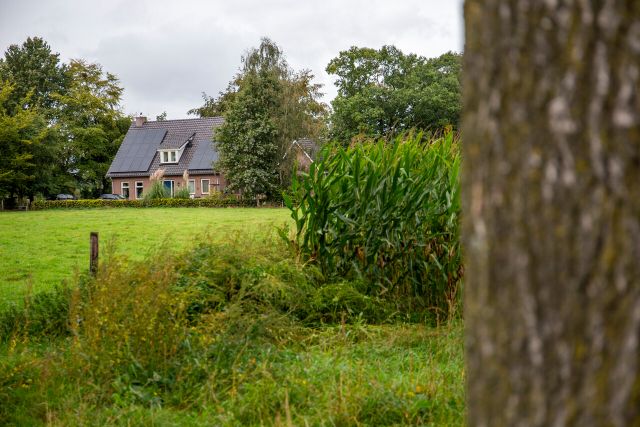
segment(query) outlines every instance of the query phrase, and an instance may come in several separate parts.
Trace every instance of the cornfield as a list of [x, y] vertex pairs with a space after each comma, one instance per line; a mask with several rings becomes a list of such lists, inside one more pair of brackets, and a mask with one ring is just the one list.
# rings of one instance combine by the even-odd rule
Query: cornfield
[[391, 142], [379, 141], [350, 147], [328, 146], [320, 154], [321, 161], [312, 164], [308, 173], [299, 174], [293, 183], [292, 196], [285, 195], [285, 203], [295, 221], [295, 237], [291, 242], [302, 259], [319, 267], [324, 275], [362, 279], [369, 294], [397, 299], [400, 305], [410, 304], [412, 309], [423, 308], [448, 317], [455, 313], [458, 306], [463, 268], [459, 240], [459, 174], [460, 158], [458, 137], [449, 131], [442, 136], [425, 141], [421, 135], [400, 137]]

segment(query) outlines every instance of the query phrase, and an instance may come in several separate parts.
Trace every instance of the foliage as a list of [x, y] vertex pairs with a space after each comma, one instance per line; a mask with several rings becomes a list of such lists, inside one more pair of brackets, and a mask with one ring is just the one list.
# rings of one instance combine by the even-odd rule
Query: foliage
[[190, 193], [188, 188], [183, 186], [183, 187], [175, 191], [173, 198], [180, 199], [189, 199], [190, 197]]
[[218, 98], [208, 95], [204, 92], [202, 92], [203, 105], [189, 110], [186, 114], [191, 115], [196, 115], [199, 117], [216, 117], [225, 115], [235, 100], [239, 85], [239, 80], [240, 74], [235, 79], [230, 82], [224, 92], [220, 92]]
[[119, 109], [119, 105], [123, 91], [116, 76], [110, 73], [104, 73], [100, 65], [88, 63], [82, 60], [72, 60], [67, 68], [69, 84], [64, 95], [52, 95], [59, 106], [57, 116], [61, 137], [65, 141], [61, 155], [63, 167], [74, 179], [76, 189], [83, 197], [94, 197], [104, 192], [104, 189], [109, 187], [109, 183], [105, 175], [130, 124], [130, 119], [124, 116]]
[[60, 63], [59, 53], [52, 53], [51, 48], [46, 41], [38, 37], [29, 38], [20, 46], [13, 44], [8, 47], [5, 53], [4, 58], [0, 60], [0, 81], [9, 81], [16, 87], [8, 101], [8, 110], [12, 112], [21, 109], [28, 109], [35, 106], [40, 108], [49, 119], [52, 115], [52, 110], [57, 106], [53, 95], [64, 93], [68, 83], [68, 76], [66, 72], [66, 65]]
[[153, 200], [166, 199], [170, 198], [169, 192], [162, 183], [161, 181], [157, 180], [152, 180], [149, 188], [143, 195], [145, 202], [149, 202]]
[[53, 290], [26, 295], [19, 305], [15, 303], [3, 307], [0, 311], [0, 342], [27, 337], [52, 338], [63, 336], [69, 334], [69, 305], [71, 290], [65, 286], [56, 286]]
[[324, 120], [327, 113], [326, 106], [319, 102], [321, 85], [312, 83], [313, 75], [307, 70], [296, 73], [288, 65], [281, 49], [269, 39], [263, 39], [259, 47], [251, 50], [242, 58], [243, 68], [229, 85], [226, 92], [217, 99], [205, 96], [205, 105], [198, 110], [200, 114], [223, 114], [226, 122], [215, 132], [220, 159], [217, 165], [229, 180], [229, 189], [238, 190], [250, 196], [261, 194], [274, 195], [279, 187], [287, 186], [292, 167], [293, 155], [285, 158], [285, 154], [293, 140], [305, 137], [320, 139], [324, 133]]
[[140, 200], [113, 200], [91, 199], [69, 200], [38, 200], [32, 203], [31, 210], [59, 209], [78, 209], [101, 208], [120, 208], [124, 207], [135, 208], [176, 207], [251, 207], [255, 206], [255, 201], [248, 199], [241, 199], [233, 195], [226, 195], [220, 194], [209, 197], [192, 199], [188, 197], [158, 198], [152, 198]]
[[15, 194], [21, 196], [28, 194], [30, 188], [33, 184], [38, 168], [37, 161], [43, 154], [43, 142], [49, 134], [46, 124], [36, 108], [28, 109], [18, 109], [14, 114], [10, 113], [9, 101], [15, 92], [15, 86], [5, 82], [0, 82], [0, 147], [2, 151], [2, 159], [0, 163], [0, 198]]
[[390, 145], [382, 141], [348, 148], [332, 147], [323, 150], [323, 161], [312, 164], [309, 173], [301, 175], [299, 181], [294, 181], [294, 191], [299, 193], [297, 206], [287, 195], [285, 201], [296, 224], [294, 247], [303, 259], [320, 267], [325, 275], [362, 278], [368, 283], [368, 294], [424, 306], [446, 316], [454, 314], [458, 305], [462, 268], [458, 234], [459, 198], [459, 183], [458, 172], [460, 160], [458, 142], [450, 131], [442, 137], [426, 141], [419, 135], [400, 138]]
[[[29, 149], [30, 163], [36, 165], [25, 181], [20, 173], [9, 175], [4, 191], [0, 190], [0, 197], [9, 198], [27, 196], [33, 199], [37, 196], [47, 197], [59, 193], [70, 193], [86, 196], [98, 196], [108, 184], [104, 175], [130, 123], [128, 119], [118, 110], [122, 90], [116, 77], [109, 73], [104, 73], [98, 64], [90, 64], [80, 60], [73, 60], [68, 64], [60, 64], [58, 53], [52, 53], [49, 44], [37, 37], [28, 39], [20, 46], [11, 44], [0, 61], [0, 83], [3, 89], [2, 114], [8, 121], [21, 122], [26, 117], [42, 129], [46, 128], [36, 143], [31, 144]], [[8, 169], [20, 166], [1, 157], [0, 168]]]
[[218, 168], [225, 176], [229, 183], [228, 188], [233, 191], [238, 190], [249, 196], [259, 194], [274, 194], [277, 189], [277, 162], [278, 158], [277, 131], [270, 117], [270, 109], [274, 108], [275, 94], [278, 90], [278, 80], [267, 76], [260, 77], [250, 76], [245, 79], [244, 88], [237, 96], [232, 108], [225, 117], [225, 122], [216, 132], [216, 146], [220, 156], [214, 167]]
[[338, 96], [332, 101], [333, 111], [331, 118], [331, 137], [346, 145], [359, 135], [376, 138], [399, 134], [413, 128], [434, 131], [449, 125], [457, 126], [461, 110], [460, 87], [461, 55], [449, 52], [438, 57], [429, 59], [411, 54], [405, 54], [393, 46], [385, 46], [378, 50], [353, 47], [331, 60], [326, 70], [329, 74], [337, 76]]
[[[340, 323], [327, 325], [306, 322], [312, 309], [310, 293], [324, 287], [327, 301], [338, 299], [350, 285], [327, 286], [315, 281], [315, 274], [295, 261], [274, 236], [243, 236], [230, 236], [220, 244], [204, 243], [181, 255], [157, 247], [143, 262], [133, 263], [110, 254], [95, 280], [90, 280], [68, 295], [69, 319], [68, 338], [58, 339], [45, 335], [13, 334], [14, 339], [0, 348], [0, 424], [41, 425], [54, 420], [60, 424], [138, 424], [159, 423], [235, 425], [279, 424], [286, 419], [289, 425], [334, 423], [339, 424], [462, 424], [464, 409], [464, 385], [461, 328], [455, 325], [437, 330], [418, 325], [367, 325], [366, 319], [343, 309]], [[231, 242], [244, 241], [242, 246]]]

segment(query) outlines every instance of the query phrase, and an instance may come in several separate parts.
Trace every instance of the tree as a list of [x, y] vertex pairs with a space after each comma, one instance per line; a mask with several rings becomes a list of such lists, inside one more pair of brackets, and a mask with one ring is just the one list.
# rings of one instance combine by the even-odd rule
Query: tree
[[611, 2], [576, 1], [552, 2], [466, 0], [466, 18], [463, 198], [463, 231], [466, 254], [465, 314], [468, 387], [468, 419], [472, 425], [485, 426], [609, 425], [616, 426], [640, 425], [640, 152], [640, 47], [639, 43], [640, 3], [634, 0]]
[[[12, 110], [28, 99], [29, 105], [21, 105], [22, 108], [28, 108], [31, 104], [42, 108], [46, 115], [54, 106], [54, 94], [64, 93], [67, 83], [66, 66], [60, 62], [58, 53], [52, 53], [50, 46], [40, 37], [29, 38], [20, 46], [13, 44], [6, 51], [4, 57], [0, 62], [0, 80], [10, 81], [14, 86], [10, 99], [6, 100], [7, 107]], [[30, 92], [31, 96], [27, 97]]]
[[295, 73], [288, 65], [281, 49], [269, 39], [263, 39], [259, 47], [251, 50], [242, 58], [243, 67], [229, 85], [226, 92], [217, 99], [205, 98], [205, 105], [198, 110], [199, 114], [222, 113], [226, 121], [216, 132], [217, 148], [221, 157], [216, 165], [229, 181], [229, 189], [238, 190], [248, 195], [263, 194], [274, 195], [280, 187], [287, 186], [291, 173], [293, 156], [283, 156], [294, 139], [306, 137], [318, 139], [322, 136], [325, 128], [326, 106], [319, 102], [321, 85], [312, 83], [313, 75], [307, 70]]
[[130, 124], [130, 119], [122, 114], [119, 105], [123, 90], [116, 76], [103, 70], [99, 64], [88, 63], [82, 60], [71, 60], [67, 71], [69, 82], [67, 93], [63, 95], [53, 95], [59, 106], [57, 116], [58, 126], [64, 142], [60, 158], [64, 170], [75, 180], [75, 187], [84, 196], [98, 196], [108, 185], [106, 173]]
[[235, 99], [235, 96], [238, 90], [238, 82], [232, 80], [224, 92], [220, 92], [218, 98], [211, 97], [204, 92], [202, 92], [202, 96], [204, 103], [202, 106], [191, 109], [186, 113], [190, 115], [196, 115], [199, 117], [213, 117], [224, 116]]
[[[15, 87], [7, 82], [0, 82], [0, 149], [2, 153], [2, 161], [0, 161], [0, 198], [17, 196], [22, 197], [29, 194], [36, 177], [37, 165], [36, 161], [41, 153], [43, 140], [47, 137], [48, 131], [44, 117], [34, 108], [28, 109], [18, 109], [15, 113], [11, 112], [14, 96]], [[30, 99], [25, 99], [24, 102], [29, 103]]]
[[412, 128], [427, 130], [435, 130], [450, 125], [457, 126], [461, 107], [460, 96], [460, 54], [449, 52], [437, 58], [428, 59], [414, 54], [405, 54], [394, 46], [385, 46], [378, 50], [354, 47], [342, 52], [328, 64], [326, 72], [337, 77], [335, 84], [338, 88], [338, 94], [332, 103], [333, 111], [331, 118], [331, 137], [346, 144], [359, 134], [376, 138], [402, 132]]

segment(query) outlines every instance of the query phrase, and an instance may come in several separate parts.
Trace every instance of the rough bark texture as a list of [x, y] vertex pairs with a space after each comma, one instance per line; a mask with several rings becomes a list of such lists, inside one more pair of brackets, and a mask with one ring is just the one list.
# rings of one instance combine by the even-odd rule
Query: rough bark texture
[[621, 426], [640, 425], [640, 17], [640, 0], [467, 0], [465, 4], [466, 35], [464, 85], [465, 106], [464, 117], [463, 229], [466, 254], [465, 319], [467, 327], [468, 423], [477, 426]]

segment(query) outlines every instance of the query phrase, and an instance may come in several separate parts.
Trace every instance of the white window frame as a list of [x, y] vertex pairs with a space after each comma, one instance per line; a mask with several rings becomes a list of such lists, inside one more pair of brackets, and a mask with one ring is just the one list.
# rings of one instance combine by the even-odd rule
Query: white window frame
[[174, 164], [178, 163], [180, 158], [181, 150], [160, 150], [160, 163], [163, 164]]
[[130, 187], [129, 182], [121, 182], [121, 193], [119, 193], [123, 196], [125, 196], [125, 189], [127, 190], [126, 199], [128, 200], [130, 197]]
[[[144, 195], [144, 182], [142, 181], [136, 181], [135, 184], [135, 198], [138, 199], [142, 199]], [[138, 196], [138, 189], [141, 189], [140, 196]]]
[[[201, 179], [201, 193], [204, 194], [210, 194], [210, 188], [211, 184], [210, 183], [210, 179]], [[207, 183], [207, 187], [209, 191], [205, 192], [204, 189], [204, 184], [205, 180]]]
[[[189, 179], [187, 185], [187, 187], [189, 190], [190, 195], [194, 195], [196, 191], [196, 183], [195, 179]], [[191, 189], [190, 187], [191, 183], [193, 183], [193, 187]], [[191, 191], [192, 190], [194, 191]]]
[[165, 183], [166, 182], [171, 182], [170, 195], [170, 197], [173, 197], [175, 193], [175, 184], [174, 180], [163, 179], [162, 182], [163, 188], [166, 188]]

